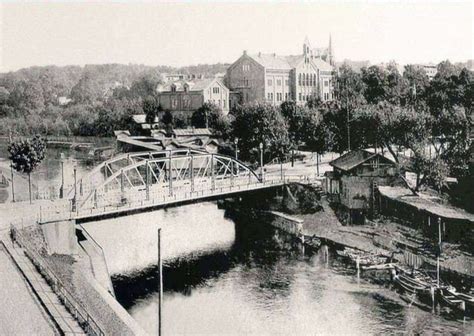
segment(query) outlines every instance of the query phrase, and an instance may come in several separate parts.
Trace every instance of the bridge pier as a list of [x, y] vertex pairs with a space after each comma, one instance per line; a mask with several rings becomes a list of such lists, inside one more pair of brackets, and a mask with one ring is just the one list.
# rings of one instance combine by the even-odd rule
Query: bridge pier
[[74, 220], [65, 220], [63, 221], [54, 222], [46, 223], [41, 225], [42, 232], [48, 247], [48, 254], [60, 254], [73, 255], [78, 253], [78, 246], [75, 229], [76, 221]]

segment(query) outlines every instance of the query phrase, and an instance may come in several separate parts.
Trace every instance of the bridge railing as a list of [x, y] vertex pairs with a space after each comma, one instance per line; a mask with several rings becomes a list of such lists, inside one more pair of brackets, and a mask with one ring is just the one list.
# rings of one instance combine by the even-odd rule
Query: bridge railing
[[13, 239], [17, 243], [25, 250], [25, 253], [48, 283], [61, 301], [67, 309], [74, 317], [88, 335], [101, 336], [105, 335], [105, 334], [98, 324], [82, 305], [74, 297], [64, 285], [60, 279], [56, 276], [54, 271], [50, 267], [44, 257], [40, 255], [35, 247], [33, 247], [29, 239], [24, 236], [19, 230], [12, 226], [11, 230]]
[[279, 175], [269, 175], [265, 176], [263, 182], [253, 182], [249, 183], [247, 177], [214, 181], [214, 185], [210, 179], [205, 180], [201, 183], [194, 183], [194, 189], [191, 190], [191, 183], [187, 181], [181, 181], [181, 184], [174, 183], [171, 189], [171, 193], [168, 185], [154, 185], [149, 189], [148, 196], [144, 187], [130, 189], [109, 191], [101, 195], [97, 195], [97, 199], [88, 203], [83, 207], [77, 207], [76, 211], [71, 211], [71, 207], [64, 205], [58, 208], [54, 207], [42, 209], [39, 219], [40, 222], [71, 219], [98, 215], [121, 211], [137, 209], [139, 208], [171, 203], [243, 191], [265, 188], [269, 186], [295, 182], [307, 184], [321, 183], [317, 177], [309, 177], [305, 175], [294, 175], [284, 175], [283, 178]]

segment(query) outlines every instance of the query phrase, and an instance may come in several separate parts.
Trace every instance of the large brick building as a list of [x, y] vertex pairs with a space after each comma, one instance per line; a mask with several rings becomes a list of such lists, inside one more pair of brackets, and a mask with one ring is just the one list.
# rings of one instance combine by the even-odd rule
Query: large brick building
[[199, 108], [205, 103], [212, 103], [221, 108], [225, 115], [229, 112], [229, 90], [220, 78], [211, 78], [191, 81], [179, 80], [162, 84], [157, 87], [157, 99], [165, 111], [166, 110], [174, 112], [186, 112], [191, 113]]
[[312, 49], [307, 38], [303, 45], [303, 54], [293, 56], [281, 56], [274, 54], [248, 54], [245, 50], [241, 57], [228, 68], [226, 75], [226, 83], [232, 92], [232, 106], [237, 103], [260, 102], [265, 102], [278, 105], [287, 100], [293, 100], [302, 105], [312, 96], [320, 97], [324, 101], [333, 100], [333, 82], [334, 56], [330, 37], [328, 49]]

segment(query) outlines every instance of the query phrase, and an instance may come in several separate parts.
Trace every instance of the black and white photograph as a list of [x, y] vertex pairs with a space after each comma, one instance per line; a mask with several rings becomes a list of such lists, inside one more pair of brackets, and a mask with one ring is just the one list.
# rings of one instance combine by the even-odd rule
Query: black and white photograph
[[112, 335], [293, 336], [325, 335], [474, 335], [474, 1], [401, 0], [280, 1], [262, 0], [80, 1], [76, 0], [0, 1], [0, 336]]

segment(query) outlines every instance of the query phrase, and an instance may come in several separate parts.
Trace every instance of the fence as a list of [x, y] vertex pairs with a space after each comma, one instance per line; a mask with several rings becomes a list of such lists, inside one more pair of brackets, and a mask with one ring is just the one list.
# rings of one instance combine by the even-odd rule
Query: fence
[[74, 317], [88, 335], [99, 336], [106, 335], [94, 319], [90, 316], [86, 309], [82, 306], [66, 288], [62, 282], [57, 277], [44, 258], [36, 250], [31, 244], [29, 240], [23, 236], [21, 232], [12, 226], [11, 229], [13, 239], [25, 250], [25, 253], [48, 283], [67, 309]]

